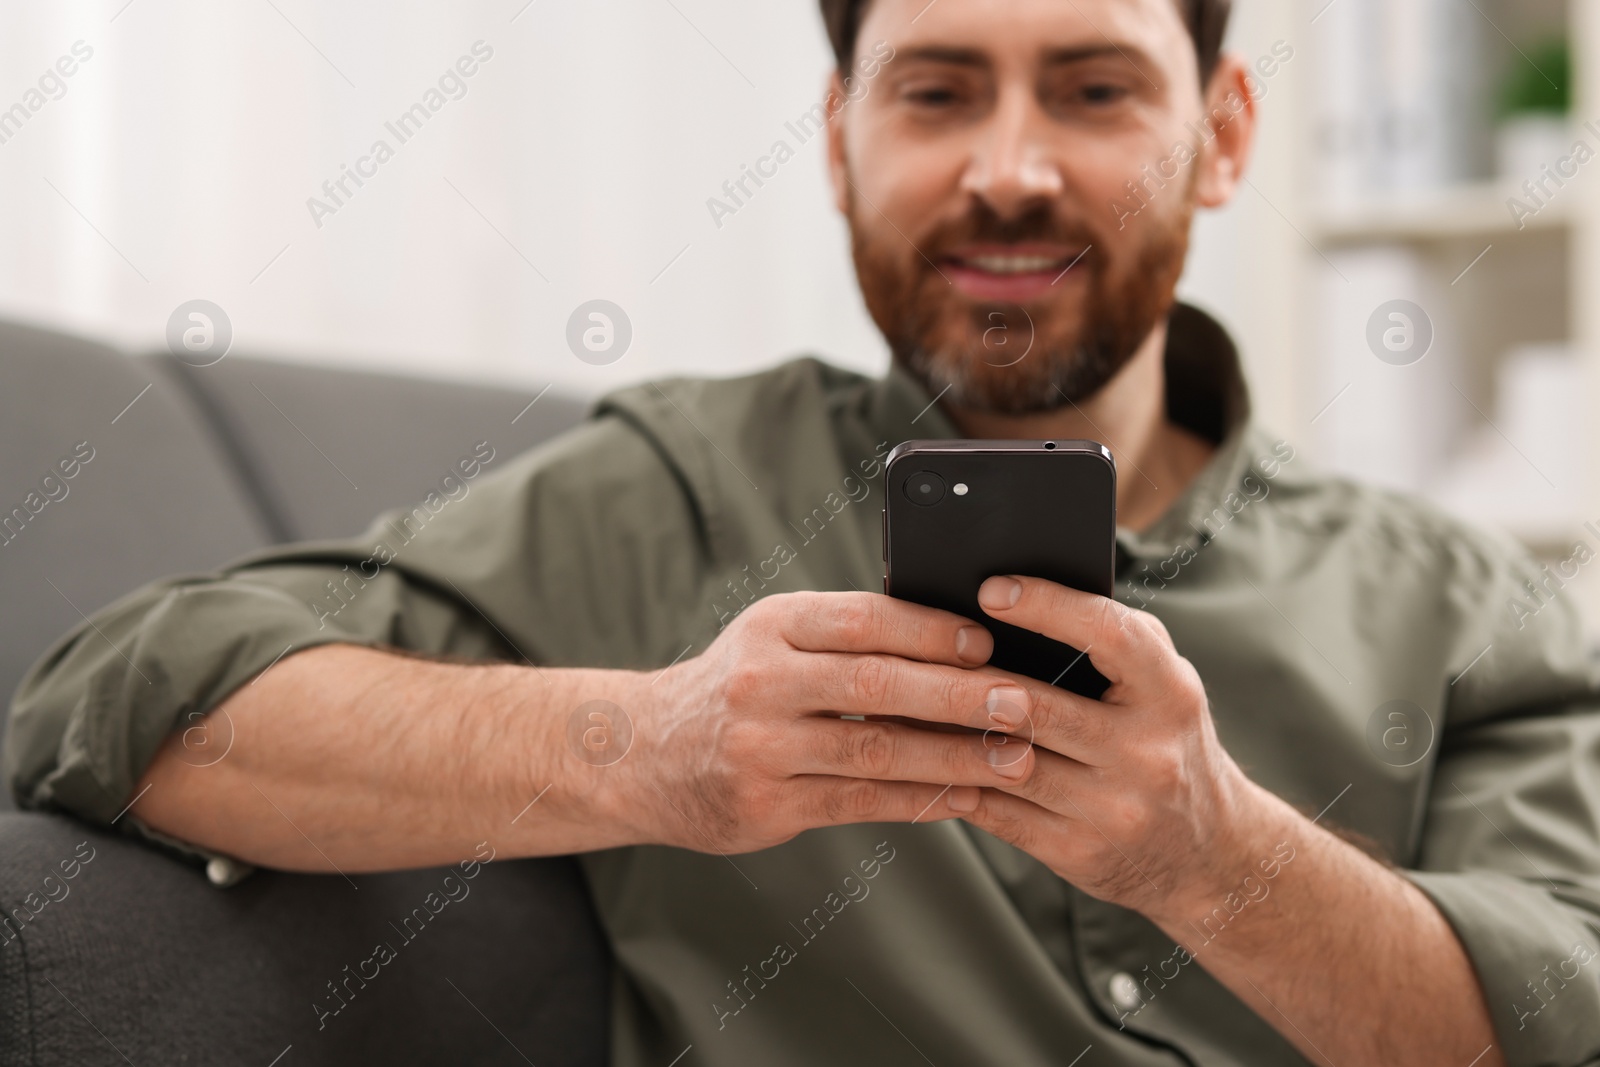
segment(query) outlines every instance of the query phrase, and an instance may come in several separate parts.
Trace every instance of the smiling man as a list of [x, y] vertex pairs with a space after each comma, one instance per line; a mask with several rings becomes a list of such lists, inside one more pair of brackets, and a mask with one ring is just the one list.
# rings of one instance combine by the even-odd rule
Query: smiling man
[[[836, 74], [828, 161], [866, 303], [895, 357], [882, 381], [802, 359], [740, 381], [667, 381], [611, 395], [585, 426], [487, 478], [394, 557], [375, 565], [371, 537], [259, 555], [215, 576], [158, 583], [101, 612], [38, 665], [17, 696], [6, 770], [22, 801], [107, 821], [136, 799], [129, 822], [205, 857], [221, 885], [256, 865], [351, 872], [455, 862], [489, 839], [502, 857], [579, 853], [617, 960], [613, 1058], [620, 1065], [980, 1064], [1586, 1064], [1600, 1056], [1600, 689], [1574, 613], [1559, 600], [1530, 620], [1503, 611], [1540, 572], [1521, 552], [1410, 502], [1319, 476], [1251, 424], [1236, 353], [1217, 324], [1174, 301], [1193, 211], [1228, 201], [1246, 166], [1255, 123], [1247, 67], [1220, 52], [1226, 0], [822, 0], [840, 72], [853, 71], [863, 42], [888, 55], [867, 92]], [[1119, 603], [1017, 575], [990, 578], [980, 598], [987, 615], [1083, 647], [1112, 685], [1098, 702], [985, 667], [993, 643], [983, 624], [879, 597], [882, 457], [899, 440], [951, 437], [1100, 439], [1119, 461]], [[226, 731], [233, 745], [221, 762], [187, 759], [195, 731]], [[351, 580], [361, 589], [331, 620], [308, 605]], [[997, 726], [1031, 742], [1018, 760], [973, 732]], [[1178, 166], [1130, 207], [1128, 184]]]

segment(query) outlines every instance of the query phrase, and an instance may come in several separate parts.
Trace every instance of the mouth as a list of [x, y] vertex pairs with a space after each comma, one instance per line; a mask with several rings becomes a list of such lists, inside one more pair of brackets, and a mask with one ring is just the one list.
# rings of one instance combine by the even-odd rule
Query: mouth
[[1024, 303], [1041, 298], [1052, 290], [1076, 283], [1075, 275], [1089, 246], [1032, 245], [971, 246], [962, 248], [942, 258], [941, 269], [957, 290], [976, 300]]

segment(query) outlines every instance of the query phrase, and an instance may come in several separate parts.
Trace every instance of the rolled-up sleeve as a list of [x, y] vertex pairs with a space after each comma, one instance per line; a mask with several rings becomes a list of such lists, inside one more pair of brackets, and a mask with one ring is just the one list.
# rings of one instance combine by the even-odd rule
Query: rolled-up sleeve
[[1579, 1065], [1600, 1058], [1600, 876], [1594, 861], [1600, 850], [1595, 817], [1600, 810], [1600, 713], [1582, 712], [1480, 729], [1471, 746], [1442, 759], [1431, 813], [1425, 869], [1410, 874], [1450, 921], [1473, 960], [1509, 1064]]
[[662, 457], [641, 434], [618, 418], [599, 418], [488, 473], [450, 499], [434, 493], [426, 505], [381, 516], [363, 535], [344, 541], [289, 546], [240, 561], [218, 573], [172, 579], [147, 586], [98, 612], [61, 639], [27, 674], [13, 702], [5, 753], [5, 777], [22, 807], [66, 810], [97, 822], [111, 822], [129, 803], [135, 785], [167, 736], [209, 712], [286, 656], [321, 644], [350, 643], [472, 659], [615, 667], [667, 662], [676, 633], [662, 618], [666, 605], [694, 603], [702, 555], [690, 504]]
[[441, 651], [452, 627], [463, 622], [456, 608], [389, 569], [365, 580], [336, 617], [315, 607], [332, 596], [324, 583], [343, 578], [371, 555], [366, 542], [354, 541], [346, 546], [326, 546], [319, 559], [292, 564], [244, 563], [230, 572], [173, 579], [148, 586], [114, 603], [68, 634], [28, 674], [14, 699], [6, 755], [6, 777], [24, 807], [66, 810], [100, 823], [109, 823], [128, 804], [134, 785], [169, 732], [193, 722], [287, 654], [330, 643], [385, 644], [425, 651]]
[[1522, 560], [1490, 584], [1484, 607], [1494, 624], [1466, 646], [1488, 644], [1481, 661], [1452, 683], [1452, 702], [1434, 777], [1418, 869], [1407, 872], [1452, 924], [1476, 968], [1507, 1063], [1561, 1067], [1600, 1063], [1600, 684], [1595, 657], [1569, 598], [1530, 599], [1528, 582], [1543, 576]]

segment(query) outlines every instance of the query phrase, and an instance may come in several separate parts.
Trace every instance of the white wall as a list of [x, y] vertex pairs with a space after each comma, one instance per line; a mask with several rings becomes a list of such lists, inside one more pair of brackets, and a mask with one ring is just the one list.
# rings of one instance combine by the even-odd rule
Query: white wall
[[[589, 392], [660, 373], [737, 373], [807, 350], [865, 370], [880, 370], [887, 356], [855, 289], [844, 228], [828, 200], [821, 140], [812, 140], [736, 215], [714, 225], [705, 200], [767, 148], [818, 96], [830, 64], [825, 38], [810, 0], [755, 4], [724, 0], [470, 0], [441, 4], [295, 0], [106, 0], [72, 5], [15, 1], [0, 8], [0, 104], [9, 107], [78, 39], [94, 54], [0, 151], [0, 315], [76, 329], [133, 347], [161, 345], [168, 314], [186, 299], [212, 299], [232, 317], [236, 350], [539, 384], [552, 380]], [[1185, 289], [1222, 314], [1254, 348], [1274, 347], [1286, 305], [1260, 302], [1250, 233], [1282, 221], [1248, 189], [1239, 207], [1203, 223]], [[316, 227], [305, 202], [380, 137], [397, 144], [385, 128], [480, 38], [494, 57], [335, 214]], [[634, 322], [634, 346], [615, 366], [593, 367], [576, 360], [563, 343], [567, 317], [579, 303], [598, 296], [620, 303]], [[1270, 0], [1241, 0], [1238, 40], [1251, 56], [1273, 41]], [[1289, 388], [1277, 353], [1255, 353], [1270, 396]]]

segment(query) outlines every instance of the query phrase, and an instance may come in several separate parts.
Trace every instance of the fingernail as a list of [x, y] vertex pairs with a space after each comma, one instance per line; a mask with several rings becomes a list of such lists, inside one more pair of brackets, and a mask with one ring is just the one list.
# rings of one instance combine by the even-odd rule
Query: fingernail
[[986, 630], [977, 626], [964, 626], [957, 631], [955, 644], [957, 657], [975, 664], [985, 663], [992, 652], [992, 643]]
[[992, 769], [1001, 776], [1013, 780], [1021, 778], [1026, 772], [1027, 743], [1019, 741], [1006, 742], [1002, 739], [1000, 743], [987, 746], [986, 757]]
[[996, 576], [986, 580], [980, 587], [978, 597], [979, 605], [988, 610], [1002, 610], [1012, 608], [1020, 598], [1022, 588], [1020, 583], [1008, 577]]
[[991, 723], [1008, 730], [1017, 728], [1022, 725], [1026, 717], [1027, 693], [1020, 688], [1013, 686], [1001, 686], [990, 690], [986, 698], [985, 709]]
[[947, 807], [952, 811], [960, 813], [969, 813], [977, 809], [979, 798], [979, 790], [975, 787], [953, 787], [947, 793], [945, 798]]

